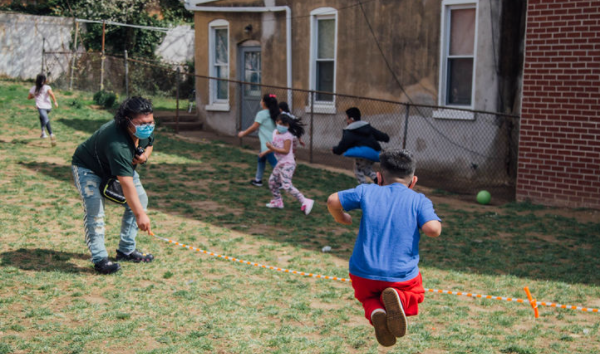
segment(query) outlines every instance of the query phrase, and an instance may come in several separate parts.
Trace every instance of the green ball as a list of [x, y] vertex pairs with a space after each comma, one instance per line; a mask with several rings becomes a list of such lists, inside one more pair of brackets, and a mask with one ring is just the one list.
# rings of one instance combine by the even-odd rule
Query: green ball
[[491, 195], [488, 191], [484, 190], [480, 190], [482, 191], [479, 191], [476, 197], [477, 202], [483, 205], [489, 204], [491, 200]]

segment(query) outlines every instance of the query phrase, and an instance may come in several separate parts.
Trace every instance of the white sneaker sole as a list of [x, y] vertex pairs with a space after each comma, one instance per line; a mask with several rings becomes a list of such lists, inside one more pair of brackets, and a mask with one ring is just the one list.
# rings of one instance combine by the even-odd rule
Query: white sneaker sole
[[305, 207], [303, 211], [304, 211], [305, 215], [309, 215], [312, 210], [312, 209], [314, 205], [314, 200], [308, 200], [304, 205]]

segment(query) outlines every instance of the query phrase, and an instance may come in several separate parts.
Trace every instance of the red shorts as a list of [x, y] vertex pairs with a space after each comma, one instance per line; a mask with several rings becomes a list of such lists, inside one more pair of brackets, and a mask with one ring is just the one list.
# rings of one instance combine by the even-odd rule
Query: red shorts
[[406, 316], [413, 316], [418, 314], [418, 303], [423, 302], [425, 293], [420, 272], [415, 278], [404, 282], [389, 282], [367, 279], [355, 276], [350, 274], [352, 285], [355, 291], [355, 298], [362, 303], [365, 311], [365, 317], [371, 322], [371, 313], [376, 309], [385, 309], [384, 305], [381, 299], [381, 293], [387, 288], [393, 288], [397, 291], [403, 307]]

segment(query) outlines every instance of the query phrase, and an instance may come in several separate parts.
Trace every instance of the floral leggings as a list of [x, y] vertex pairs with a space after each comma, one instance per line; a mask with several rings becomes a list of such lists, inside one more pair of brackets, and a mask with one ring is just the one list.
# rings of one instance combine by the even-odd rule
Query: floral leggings
[[269, 179], [269, 187], [273, 196], [273, 200], [278, 201], [282, 199], [280, 191], [280, 188], [288, 192], [298, 200], [302, 205], [305, 201], [305, 197], [299, 190], [292, 185], [292, 179], [296, 166], [296, 162], [285, 162], [283, 163], [279, 162], [273, 169], [272, 173]]

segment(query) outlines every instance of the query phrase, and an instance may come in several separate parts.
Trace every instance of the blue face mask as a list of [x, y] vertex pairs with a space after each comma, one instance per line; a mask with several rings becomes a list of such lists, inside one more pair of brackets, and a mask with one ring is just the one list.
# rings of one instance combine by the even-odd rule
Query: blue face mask
[[288, 129], [288, 127], [277, 124], [276, 127], [277, 131], [281, 134], [286, 134], [284, 133], [288, 132], [289, 127]]
[[137, 138], [141, 139], [145, 139], [151, 136], [153, 132], [155, 127], [154, 123], [149, 124], [137, 125], [133, 124], [130, 119], [130, 123], [134, 126], [136, 130], [134, 134]]

